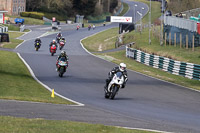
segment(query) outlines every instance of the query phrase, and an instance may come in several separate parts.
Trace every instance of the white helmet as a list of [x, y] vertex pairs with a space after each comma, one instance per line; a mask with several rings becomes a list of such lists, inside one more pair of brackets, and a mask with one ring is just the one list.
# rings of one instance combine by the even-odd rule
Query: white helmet
[[126, 68], [126, 64], [124, 63], [120, 63], [119, 67], [120, 71], [122, 71], [123, 72]]

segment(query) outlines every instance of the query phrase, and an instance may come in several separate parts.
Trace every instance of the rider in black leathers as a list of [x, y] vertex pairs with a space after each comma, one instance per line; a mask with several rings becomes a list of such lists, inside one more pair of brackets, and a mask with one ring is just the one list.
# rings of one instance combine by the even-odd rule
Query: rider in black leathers
[[122, 86], [122, 88], [125, 88], [126, 82], [128, 81], [128, 77], [126, 69], [126, 64], [122, 63], [119, 63], [121, 64], [117, 67], [115, 67], [111, 70], [112, 71], [108, 73], [108, 79], [106, 79], [106, 85], [104, 87], [107, 91], [108, 87], [108, 86], [113, 77], [115, 73], [119, 72], [123, 72], [122, 73], [124, 77], [124, 82]]
[[62, 34], [60, 33], [58, 33], [56, 38], [57, 42], [58, 44], [61, 38], [62, 38]]
[[35, 44], [34, 45], [36, 46], [37, 41], [40, 45], [38, 46], [41, 46], [42, 41], [41, 40], [39, 37], [35, 39]]

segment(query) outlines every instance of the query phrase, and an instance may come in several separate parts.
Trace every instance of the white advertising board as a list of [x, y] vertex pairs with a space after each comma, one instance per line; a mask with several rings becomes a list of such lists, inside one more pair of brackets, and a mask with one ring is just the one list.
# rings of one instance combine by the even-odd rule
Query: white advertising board
[[128, 23], [132, 23], [132, 17], [116, 16], [111, 16], [110, 21], [113, 22], [117, 22]]

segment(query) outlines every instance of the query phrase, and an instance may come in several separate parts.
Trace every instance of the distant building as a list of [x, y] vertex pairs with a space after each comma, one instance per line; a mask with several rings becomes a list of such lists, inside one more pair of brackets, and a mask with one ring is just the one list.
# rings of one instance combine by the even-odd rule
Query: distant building
[[0, 10], [5, 10], [9, 12], [6, 14], [13, 15], [19, 15], [21, 11], [22, 12], [25, 12], [26, 10], [26, 0], [0, 0]]

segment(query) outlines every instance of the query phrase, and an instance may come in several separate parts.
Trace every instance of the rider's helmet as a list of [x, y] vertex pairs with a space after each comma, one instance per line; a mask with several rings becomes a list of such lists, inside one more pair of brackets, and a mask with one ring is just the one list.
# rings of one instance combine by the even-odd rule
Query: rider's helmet
[[120, 71], [124, 72], [122, 71], [126, 70], [126, 64], [124, 63], [120, 63], [119, 67]]
[[61, 36], [61, 33], [59, 31], [58, 36]]
[[61, 52], [61, 56], [66, 56], [66, 52], [64, 50], [62, 51]]
[[51, 42], [56, 43], [56, 40], [55, 39]]

